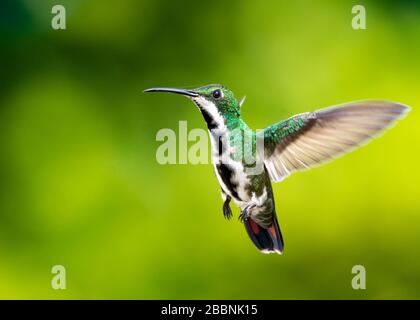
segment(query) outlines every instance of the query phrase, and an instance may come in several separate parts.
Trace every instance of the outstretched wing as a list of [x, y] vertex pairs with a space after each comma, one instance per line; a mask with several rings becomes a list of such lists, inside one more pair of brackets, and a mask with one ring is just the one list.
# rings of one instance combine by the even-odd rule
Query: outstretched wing
[[407, 106], [398, 103], [383, 101], [362, 101], [300, 114], [270, 126], [257, 136], [264, 137], [264, 161], [271, 179], [276, 182], [281, 181], [295, 171], [310, 168], [352, 150], [380, 133], [409, 110]]

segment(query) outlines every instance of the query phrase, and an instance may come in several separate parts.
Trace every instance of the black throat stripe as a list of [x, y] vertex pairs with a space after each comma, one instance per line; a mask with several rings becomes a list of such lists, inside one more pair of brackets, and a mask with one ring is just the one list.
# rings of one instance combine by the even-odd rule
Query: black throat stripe
[[199, 102], [195, 101], [194, 101], [198, 107], [207, 125], [209, 131], [211, 131], [217, 128], [218, 126], [216, 122], [212, 117]]
[[207, 125], [207, 126], [210, 131], [217, 128], [217, 124], [211, 116], [205, 109], [200, 106], [199, 107], [200, 111]]

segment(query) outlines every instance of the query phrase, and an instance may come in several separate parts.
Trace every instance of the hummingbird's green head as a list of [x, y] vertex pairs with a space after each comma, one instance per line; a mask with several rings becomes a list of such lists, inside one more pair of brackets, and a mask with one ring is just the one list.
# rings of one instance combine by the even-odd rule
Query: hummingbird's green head
[[169, 92], [183, 95], [191, 99], [199, 109], [203, 116], [210, 131], [224, 124], [228, 124], [240, 118], [240, 104], [234, 96], [233, 92], [223, 85], [217, 84], [212, 84], [190, 90], [188, 89], [164, 88], [153, 88], [144, 90], [144, 92]]

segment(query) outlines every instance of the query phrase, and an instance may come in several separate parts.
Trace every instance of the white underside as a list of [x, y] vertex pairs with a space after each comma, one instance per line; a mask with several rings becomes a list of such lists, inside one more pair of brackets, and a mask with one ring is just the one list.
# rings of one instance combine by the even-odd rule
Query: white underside
[[[242, 210], [251, 203], [254, 203], [258, 205], [263, 203], [267, 198], [266, 189], [260, 197], [256, 197], [253, 193], [252, 197], [248, 194], [247, 187], [250, 183], [249, 175], [244, 172], [244, 167], [241, 161], [234, 160], [233, 157], [235, 153], [235, 149], [229, 144], [229, 132], [225, 124], [223, 116], [219, 113], [215, 104], [201, 97], [197, 97], [192, 99], [206, 110], [212, 118], [217, 126], [210, 134], [213, 153], [213, 163], [216, 176], [223, 191], [233, 199], [238, 207]], [[234, 172], [234, 173], [230, 181], [237, 186], [236, 191], [241, 201], [235, 199], [223, 181], [217, 170], [216, 165], [221, 162], [231, 168]], [[225, 148], [225, 152], [221, 155], [219, 155], [219, 147], [218, 140], [219, 136]]]

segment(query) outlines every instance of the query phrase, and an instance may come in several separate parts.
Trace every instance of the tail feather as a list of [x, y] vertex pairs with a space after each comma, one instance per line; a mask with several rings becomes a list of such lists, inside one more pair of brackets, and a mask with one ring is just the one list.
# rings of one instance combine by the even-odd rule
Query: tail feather
[[275, 253], [282, 254], [284, 246], [284, 244], [280, 229], [275, 215], [273, 215], [273, 221], [269, 228], [264, 228], [259, 225], [250, 217], [245, 222], [245, 227], [248, 234], [250, 238], [258, 249], [264, 253]]

